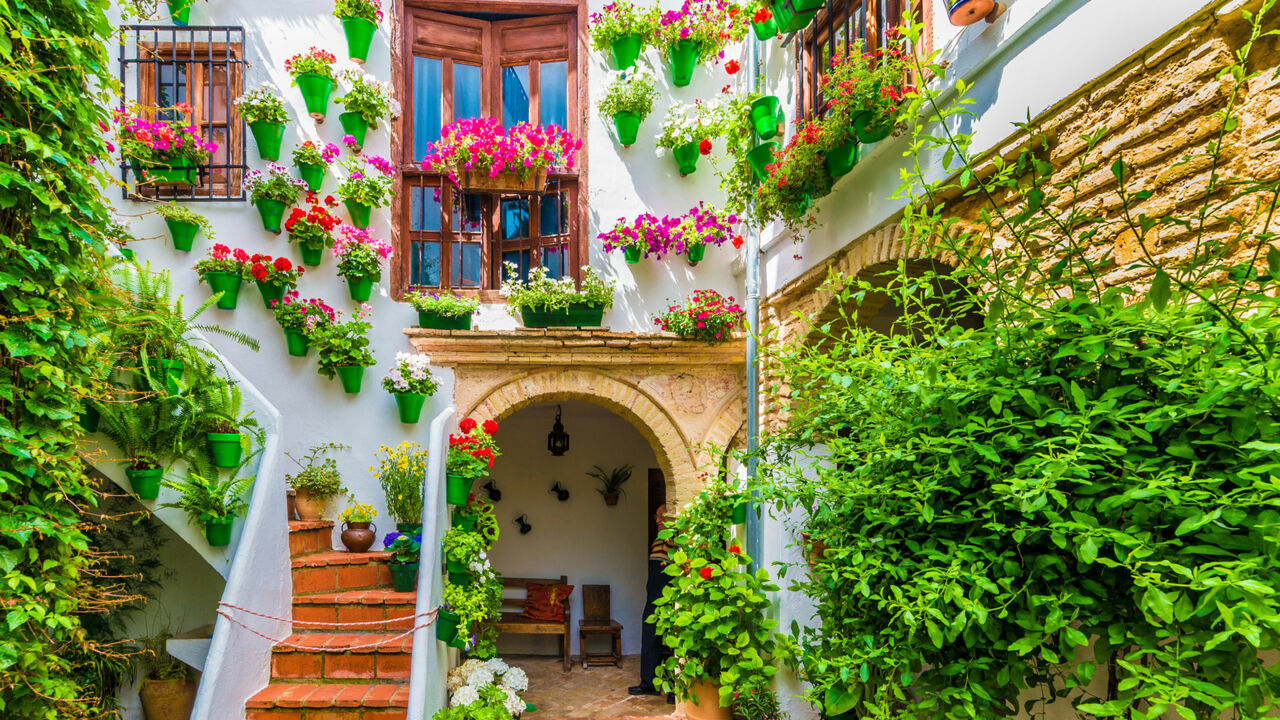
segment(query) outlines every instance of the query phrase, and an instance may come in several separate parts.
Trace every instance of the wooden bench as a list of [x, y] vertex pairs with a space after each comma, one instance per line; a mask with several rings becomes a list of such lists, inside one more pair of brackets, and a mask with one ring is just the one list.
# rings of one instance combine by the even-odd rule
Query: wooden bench
[[[563, 665], [566, 672], [570, 670], [571, 636], [570, 631], [570, 607], [567, 597], [565, 601], [565, 616], [563, 622], [536, 620], [520, 616], [524, 609], [528, 584], [568, 585], [566, 575], [556, 579], [547, 579], [503, 577], [502, 612], [497, 626], [500, 634], [519, 635], [561, 635]], [[518, 594], [508, 594], [509, 591], [518, 591]]]

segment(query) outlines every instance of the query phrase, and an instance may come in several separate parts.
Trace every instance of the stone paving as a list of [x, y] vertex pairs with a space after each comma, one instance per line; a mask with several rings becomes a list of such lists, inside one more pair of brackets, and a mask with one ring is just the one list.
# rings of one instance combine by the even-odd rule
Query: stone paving
[[523, 720], [546, 720], [628, 718], [665, 718], [674, 712], [675, 706], [667, 703], [664, 696], [629, 696], [626, 688], [639, 682], [639, 656], [626, 656], [619, 667], [594, 667], [584, 670], [580, 662], [575, 662], [570, 672], [564, 673], [559, 657], [503, 656], [509, 664], [524, 669], [529, 677], [529, 691], [525, 693], [525, 699], [537, 707], [538, 712], [525, 716]]

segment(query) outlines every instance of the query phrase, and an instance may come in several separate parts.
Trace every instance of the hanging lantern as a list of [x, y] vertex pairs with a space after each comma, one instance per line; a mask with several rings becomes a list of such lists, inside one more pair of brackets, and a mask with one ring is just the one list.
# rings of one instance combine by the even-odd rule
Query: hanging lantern
[[552, 431], [549, 433], [547, 446], [550, 453], [554, 456], [562, 456], [566, 453], [570, 446], [570, 436], [565, 430], [561, 420], [561, 407], [557, 405], [557, 411]]

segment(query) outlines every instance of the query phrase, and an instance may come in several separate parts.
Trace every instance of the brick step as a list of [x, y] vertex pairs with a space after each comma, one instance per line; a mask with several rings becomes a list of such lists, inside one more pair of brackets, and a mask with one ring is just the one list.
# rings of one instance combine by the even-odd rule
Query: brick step
[[[344, 634], [307, 633], [290, 635], [286, 642], [318, 649], [312, 650], [278, 645], [272, 648], [272, 680], [318, 679], [333, 680], [378, 680], [407, 681], [410, 674], [410, 661], [412, 650], [412, 636], [397, 638], [398, 633], [366, 633]], [[339, 652], [339, 649], [373, 643], [385, 640], [383, 645]]]
[[390, 552], [353, 553], [338, 551], [325, 551], [292, 558], [293, 595], [336, 592], [362, 589], [391, 588], [391, 576], [387, 562]]
[[367, 684], [311, 683], [272, 683], [249, 699], [246, 704], [249, 720], [318, 720], [331, 718], [345, 720], [402, 720], [406, 717], [409, 691], [407, 684], [393, 683]]
[[248, 710], [247, 720], [405, 720], [407, 716], [407, 709], [367, 709], [359, 707], [346, 708], [300, 709], [270, 709]]
[[332, 530], [335, 524], [331, 521], [289, 521], [290, 534], [289, 539], [291, 557], [296, 558], [303, 555], [328, 551], [332, 550]]
[[[318, 593], [294, 596], [292, 618], [297, 621], [331, 623], [367, 622], [410, 617], [415, 611], [416, 593], [399, 593], [387, 588], [381, 589]], [[413, 627], [412, 619], [379, 625], [362, 626], [358, 628], [346, 628], [315, 626], [295, 626], [294, 631], [298, 633], [315, 632], [331, 632], [335, 630], [372, 632], [403, 631]]]

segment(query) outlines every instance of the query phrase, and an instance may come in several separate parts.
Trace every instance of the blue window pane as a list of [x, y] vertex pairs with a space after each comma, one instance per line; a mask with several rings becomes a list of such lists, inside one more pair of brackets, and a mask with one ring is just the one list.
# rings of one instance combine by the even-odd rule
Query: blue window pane
[[158, 64], [159, 75], [156, 85], [155, 105], [161, 109], [158, 115], [158, 119], [169, 121], [181, 118], [183, 114], [171, 109], [174, 105], [189, 102], [187, 95], [187, 64]]
[[544, 125], [554, 124], [563, 127], [567, 125], [568, 109], [568, 78], [566, 61], [541, 62], [539, 75], [540, 83], [540, 122]]
[[440, 243], [414, 243], [415, 251], [411, 256], [411, 284], [426, 286], [440, 286]]
[[428, 144], [439, 140], [442, 124], [442, 62], [438, 59], [432, 58], [414, 57], [413, 76], [414, 80], [412, 114], [414, 125], [414, 159], [421, 160], [428, 152]]
[[516, 198], [501, 200], [501, 237], [505, 240], [521, 239], [529, 237], [529, 202], [527, 198]]
[[567, 193], [545, 194], [540, 200], [539, 217], [539, 235], [544, 236], [568, 234], [568, 222], [569, 218]]
[[440, 187], [424, 186], [413, 186], [410, 191], [411, 207], [411, 230], [418, 231], [439, 232], [441, 228], [441, 208], [440, 197], [441, 191]]
[[529, 67], [525, 65], [506, 67], [502, 68], [502, 92], [503, 116], [504, 127], [509, 128], [521, 122], [527, 122], [529, 118]]
[[562, 246], [546, 247], [542, 249], [542, 266], [547, 269], [550, 277], [555, 278], [559, 278], [567, 275], [567, 267], [568, 261], [567, 246], [561, 245]]
[[507, 251], [502, 253], [502, 260], [504, 264], [504, 273], [505, 271], [505, 264], [509, 262], [517, 265], [520, 279], [527, 279], [530, 267], [531, 255], [531, 251], [527, 249], [523, 250]]
[[456, 243], [451, 246], [451, 265], [452, 285], [456, 287], [478, 287], [480, 283], [481, 269], [481, 246], [477, 243]]
[[456, 192], [453, 196], [452, 228], [453, 232], [478, 232], [482, 231], [483, 209], [483, 196], [478, 194], [471, 194], [463, 195]]
[[453, 67], [454, 88], [453, 107], [453, 120], [481, 117], [481, 66], [454, 62]]

